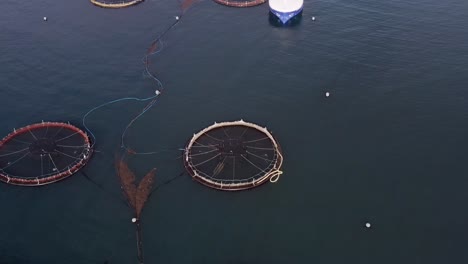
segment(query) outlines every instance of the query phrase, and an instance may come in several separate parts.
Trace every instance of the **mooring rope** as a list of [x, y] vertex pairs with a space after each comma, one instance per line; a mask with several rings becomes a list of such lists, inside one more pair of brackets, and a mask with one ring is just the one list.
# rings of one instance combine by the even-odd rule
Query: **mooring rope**
[[96, 138], [93, 132], [87, 127], [86, 122], [86, 118], [93, 112], [101, 108], [115, 103], [129, 100], [140, 101], [147, 101], [153, 99], [154, 99], [158, 96], [156, 94], [155, 96], [144, 98], [127, 97], [121, 98], [104, 103], [93, 108], [86, 113], [83, 117], [82, 122], [84, 127], [91, 136], [93, 140], [91, 147], [95, 146]]
[[[157, 37], [152, 41], [150, 47], [147, 52], [143, 58], [143, 62], [145, 66], [145, 71], [147, 75], [153, 79], [156, 83], [158, 87], [155, 91], [155, 95], [150, 97], [144, 98], [126, 97], [113, 100], [106, 102], [95, 107], [88, 111], [83, 117], [82, 122], [84, 127], [91, 136], [93, 140], [92, 145], [93, 148], [96, 141], [96, 137], [89, 127], [86, 124], [86, 119], [90, 114], [99, 109], [115, 103], [131, 100], [136, 101], [142, 102], [146, 101], [150, 101], [143, 109], [140, 113], [133, 118], [126, 126], [124, 130], [121, 135], [121, 148], [132, 154], [143, 155], [147, 155], [156, 154], [163, 151], [141, 152], [137, 152], [128, 147], [125, 143], [125, 137], [128, 131], [135, 122], [154, 106], [157, 101], [157, 97], [163, 93], [164, 87], [161, 81], [151, 72], [149, 68], [150, 64], [149, 61], [149, 57], [161, 52], [164, 46], [162, 40], [163, 37], [174, 27], [179, 23], [184, 13], [183, 11], [180, 15], [175, 17], [175, 21], [170, 25]], [[177, 147], [177, 152], [179, 149]]]

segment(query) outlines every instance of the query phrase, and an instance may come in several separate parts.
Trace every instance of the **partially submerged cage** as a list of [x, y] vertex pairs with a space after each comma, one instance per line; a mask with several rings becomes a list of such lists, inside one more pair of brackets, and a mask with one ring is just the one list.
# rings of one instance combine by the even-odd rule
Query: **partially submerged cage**
[[97, 6], [105, 8], [123, 8], [138, 4], [139, 3], [145, 1], [143, 0], [90, 0], [91, 3]]
[[265, 4], [267, 0], [214, 0], [216, 3], [232, 7], [251, 7], [263, 4], [264, 2]]
[[15, 130], [0, 141], [0, 181], [13, 185], [34, 186], [49, 184], [66, 178], [77, 172], [87, 163], [91, 156], [92, 152], [92, 145], [90, 139], [86, 133], [80, 129], [68, 123], [54, 122], [43, 122], [23, 127]]
[[236, 191], [256, 187], [269, 180], [275, 183], [282, 173], [280, 169], [282, 165], [283, 159], [280, 146], [272, 135], [267, 129], [252, 123], [239, 120], [240, 121], [215, 123], [195, 134], [189, 142], [184, 151], [184, 165], [190, 175], [199, 182], [209, 187], [222, 190]]

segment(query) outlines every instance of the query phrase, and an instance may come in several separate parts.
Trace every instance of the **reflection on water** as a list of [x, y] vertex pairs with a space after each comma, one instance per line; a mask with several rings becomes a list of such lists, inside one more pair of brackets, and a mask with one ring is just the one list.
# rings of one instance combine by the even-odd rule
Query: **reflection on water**
[[302, 11], [295, 16], [289, 20], [284, 24], [281, 21], [277, 16], [270, 11], [269, 14], [269, 24], [275, 27], [292, 27], [297, 26], [301, 23], [302, 19]]

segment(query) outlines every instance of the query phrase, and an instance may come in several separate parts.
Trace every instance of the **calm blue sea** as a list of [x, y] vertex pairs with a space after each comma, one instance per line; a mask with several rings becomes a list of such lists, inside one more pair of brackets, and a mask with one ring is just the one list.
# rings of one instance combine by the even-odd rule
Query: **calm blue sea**
[[[127, 144], [137, 151], [163, 151], [156, 155], [130, 157], [129, 165], [140, 177], [153, 167], [158, 168], [156, 180], [160, 184], [184, 171], [179, 150], [194, 133], [216, 121], [244, 119], [267, 127], [278, 139], [284, 151], [284, 173], [277, 184], [268, 184], [250, 191], [228, 193], [207, 189], [185, 175], [158, 189], [147, 203], [142, 216], [143, 240], [146, 263], [269, 264], [280, 263], [365, 264], [468, 263], [466, 247], [468, 240], [468, 191], [468, 0], [394, 0], [305, 0], [302, 20], [295, 27], [276, 27], [268, 21], [268, 5], [244, 9], [230, 8], [205, 0], [193, 6], [164, 38], [164, 51], [151, 58], [152, 70], [163, 82], [166, 90], [154, 107], [133, 125], [127, 134]], [[179, 1], [150, 0], [131, 8], [116, 10], [97, 8], [85, 0], [41, 0], [31, 1], [1, 0], [0, 8], [0, 138], [19, 127], [42, 121], [68, 121], [79, 126], [85, 112], [104, 102], [126, 96], [147, 97], [154, 95], [155, 84], [143, 74], [144, 66], [141, 60], [152, 40], [164, 31], [180, 13]], [[39, 188], [26, 188], [0, 184], [0, 264], [44, 263], [97, 264], [136, 263], [135, 229], [131, 222], [132, 213], [123, 201], [113, 164], [114, 154], [120, 145], [120, 136], [127, 123], [146, 104], [135, 102], [122, 102], [93, 112], [87, 120], [97, 139], [97, 152], [83, 171], [103, 188], [92, 183], [79, 173], [62, 182]], [[366, 222], [373, 224], [369, 230], [363, 226]]]

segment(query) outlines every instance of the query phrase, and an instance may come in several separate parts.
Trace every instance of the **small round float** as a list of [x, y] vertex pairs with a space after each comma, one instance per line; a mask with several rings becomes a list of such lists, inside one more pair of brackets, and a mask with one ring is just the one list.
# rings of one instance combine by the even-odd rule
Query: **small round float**
[[43, 122], [16, 129], [0, 141], [0, 181], [10, 184], [26, 186], [37, 186], [49, 184], [67, 178], [81, 169], [90, 159], [92, 152], [91, 141], [87, 134], [80, 129], [68, 123], [54, 122]]
[[184, 165], [189, 174], [197, 181], [209, 187], [221, 190], [234, 191], [249, 189], [259, 186], [267, 181], [276, 182], [282, 173], [281, 168], [283, 161], [283, 157], [281, 152], [281, 148], [273, 136], [267, 129], [255, 124], [239, 120], [240, 121], [215, 123], [195, 134], [188, 143], [184, 151]]

